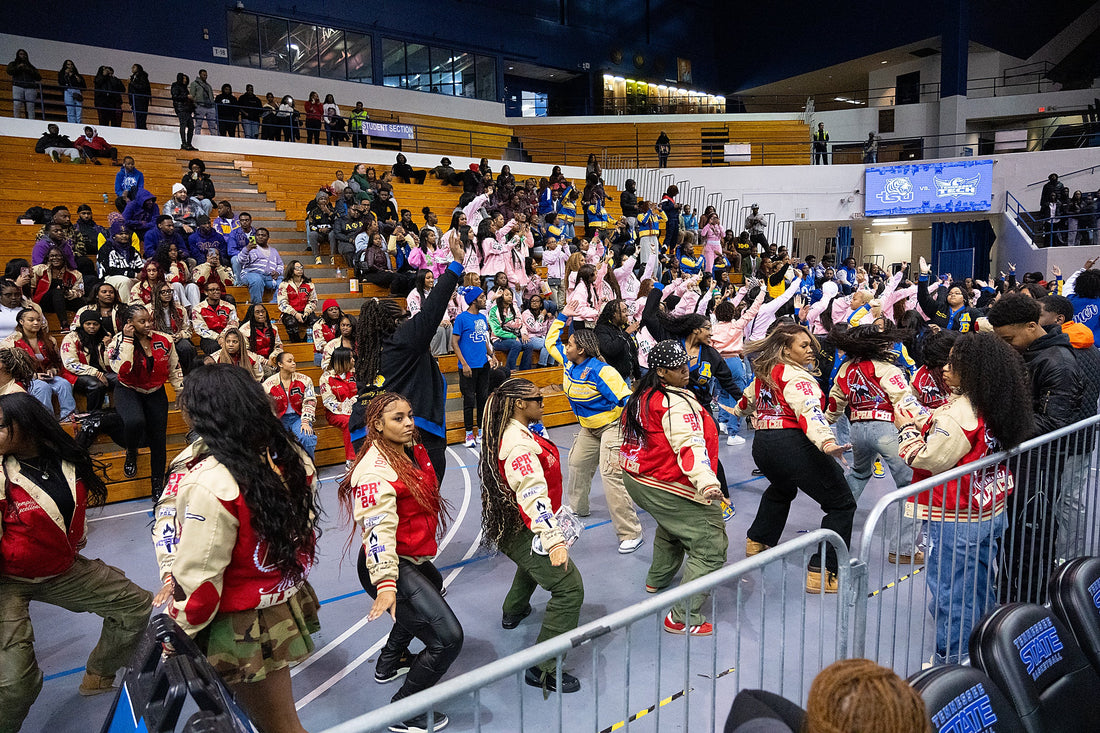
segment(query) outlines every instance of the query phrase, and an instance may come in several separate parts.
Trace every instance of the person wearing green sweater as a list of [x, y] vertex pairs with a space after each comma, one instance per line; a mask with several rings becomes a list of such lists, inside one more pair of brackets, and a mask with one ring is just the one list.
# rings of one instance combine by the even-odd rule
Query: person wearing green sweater
[[510, 289], [504, 289], [489, 309], [488, 318], [493, 339], [493, 350], [508, 352], [507, 365], [510, 370], [518, 369], [526, 370], [532, 367], [532, 356], [536, 343], [530, 338], [514, 304], [514, 295]]

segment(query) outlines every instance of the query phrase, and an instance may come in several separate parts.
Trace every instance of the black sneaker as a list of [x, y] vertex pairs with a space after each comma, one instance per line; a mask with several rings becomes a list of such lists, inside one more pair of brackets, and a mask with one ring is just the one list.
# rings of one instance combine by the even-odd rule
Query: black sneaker
[[441, 730], [449, 724], [449, 720], [445, 714], [437, 711], [433, 711], [433, 724], [429, 727], [428, 718], [428, 714], [424, 713], [402, 722], [390, 725], [388, 729], [396, 733], [428, 733]]
[[[557, 682], [556, 673], [548, 673], [541, 670], [536, 665], [527, 669], [524, 677], [526, 684], [543, 689], [544, 695], [557, 691]], [[561, 675], [562, 686], [561, 691], [565, 693], [572, 693], [580, 690], [580, 682], [576, 677], [562, 670]]]
[[754, 476], [760, 476], [764, 475], [762, 470], [758, 468], [754, 468], [750, 473]]
[[529, 603], [522, 612], [518, 614], [513, 614], [503, 613], [501, 625], [505, 629], [511, 630], [516, 628], [522, 620], [531, 614], [533, 610], [531, 605]]
[[134, 453], [127, 452], [125, 457], [124, 468], [124, 477], [131, 478], [136, 475], [137, 465], [137, 456], [136, 452]]
[[389, 663], [384, 663], [382, 656], [376, 665], [375, 678], [376, 682], [382, 684], [390, 682], [406, 674], [410, 671], [415, 655], [411, 655], [407, 652], [403, 652], [401, 656]]

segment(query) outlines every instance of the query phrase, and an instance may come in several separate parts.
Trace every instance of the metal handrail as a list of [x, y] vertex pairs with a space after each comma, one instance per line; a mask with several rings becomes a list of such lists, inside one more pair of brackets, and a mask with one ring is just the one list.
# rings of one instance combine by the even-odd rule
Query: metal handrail
[[[1059, 180], [1065, 179], [1083, 172], [1087, 171], [1091, 173], [1100, 167], [1100, 164], [1080, 169], [1064, 174], [1059, 174]], [[1024, 188], [1029, 188], [1046, 183], [1048, 179], [1041, 179], [1043, 180], [1028, 184]]]

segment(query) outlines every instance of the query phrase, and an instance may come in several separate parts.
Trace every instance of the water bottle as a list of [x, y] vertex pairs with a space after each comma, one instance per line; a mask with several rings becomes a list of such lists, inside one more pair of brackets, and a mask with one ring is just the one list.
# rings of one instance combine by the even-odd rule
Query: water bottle
[[340, 267], [337, 267], [335, 271], [335, 275], [338, 279], [343, 277], [343, 273]]
[[108, 204], [109, 202], [109, 197], [108, 193], [103, 193], [103, 200], [104, 204]]

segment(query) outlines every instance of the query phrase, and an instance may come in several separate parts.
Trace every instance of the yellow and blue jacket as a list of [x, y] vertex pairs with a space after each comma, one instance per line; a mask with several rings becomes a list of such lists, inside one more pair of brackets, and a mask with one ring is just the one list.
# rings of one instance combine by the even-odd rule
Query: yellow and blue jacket
[[574, 364], [567, 359], [561, 337], [566, 321], [560, 313], [551, 326], [546, 338], [546, 347], [554, 360], [563, 365], [563, 389], [581, 426], [590, 429], [598, 429], [618, 420], [631, 392], [617, 370], [596, 358], [590, 358], [579, 364]]
[[667, 221], [667, 217], [663, 211], [650, 209], [637, 217], [637, 232], [639, 237], [652, 236], [658, 236], [661, 223]]

